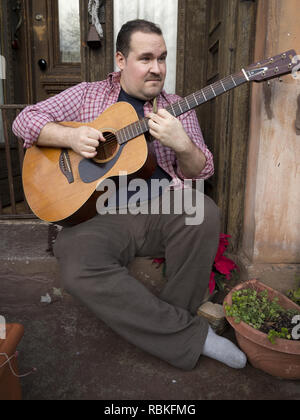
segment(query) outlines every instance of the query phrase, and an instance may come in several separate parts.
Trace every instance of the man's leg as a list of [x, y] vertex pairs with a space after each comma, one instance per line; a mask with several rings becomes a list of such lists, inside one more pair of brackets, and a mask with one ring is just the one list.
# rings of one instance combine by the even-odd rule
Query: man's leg
[[198, 308], [202, 301], [209, 284], [209, 280], [215, 256], [217, 252], [219, 242], [220, 226], [220, 220], [219, 209], [211, 199], [204, 195], [204, 218], [202, 224], [190, 225], [186, 225], [186, 215], [178, 216], [173, 220], [165, 219], [165, 229], [166, 235], [165, 240], [166, 248], [165, 252], [166, 262], [166, 274], [168, 281], [160, 296], [163, 299], [173, 304], [188, 309], [192, 314], [196, 314]]
[[59, 261], [63, 284], [66, 290], [86, 304], [96, 315], [115, 331], [135, 345], [177, 367], [188, 370], [194, 368], [201, 352], [201, 345], [205, 340], [208, 326], [205, 320], [197, 316], [192, 316], [188, 310], [169, 303], [155, 296], [145, 287], [128, 273], [126, 266], [133, 258], [147, 237], [147, 214], [140, 218], [130, 215], [106, 215], [97, 217], [85, 223], [72, 228], [66, 228], [60, 233], [54, 248], [55, 254]]
[[[204, 216], [202, 223], [193, 225], [186, 225], [187, 213], [177, 214], [167, 214], [151, 215], [147, 220], [147, 239], [142, 248], [138, 250], [138, 255], [143, 256], [165, 256], [166, 262], [166, 272], [167, 282], [163, 290], [161, 291], [160, 298], [173, 305], [186, 309], [193, 314], [196, 314], [198, 308], [201, 303], [209, 284], [209, 280], [212, 267], [219, 243], [220, 223], [220, 219], [219, 210], [215, 203], [208, 196], [203, 196]], [[171, 208], [173, 208], [174, 196], [174, 191], [165, 193], [170, 194]], [[138, 214], [137, 218], [143, 216]]]
[[[204, 216], [202, 224], [186, 225], [187, 214], [175, 215], [176, 214], [153, 216], [147, 230], [148, 234], [148, 240], [139, 252], [140, 255], [155, 255], [155, 249], [160, 249], [160, 244], [163, 244], [165, 250], [167, 283], [159, 297], [172, 305], [186, 309], [194, 315], [202, 300], [209, 283], [209, 278], [219, 242], [219, 235], [220, 223], [219, 210], [213, 201], [204, 195]], [[208, 329], [204, 319], [200, 317], [201, 336], [195, 337], [194, 347], [198, 352], [221, 362], [233, 368], [243, 368], [246, 363], [246, 356], [232, 342], [215, 334], [211, 328]]]

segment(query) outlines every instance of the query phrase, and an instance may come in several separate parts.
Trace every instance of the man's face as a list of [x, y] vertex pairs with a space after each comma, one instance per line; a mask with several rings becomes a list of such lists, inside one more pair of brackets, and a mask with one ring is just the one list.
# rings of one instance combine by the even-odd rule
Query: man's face
[[163, 87], [166, 75], [166, 60], [167, 52], [165, 42], [163, 37], [154, 33], [148, 33], [136, 32], [131, 36], [130, 49], [127, 59], [122, 53], [117, 52], [116, 57], [117, 64], [121, 71], [121, 85], [125, 92], [134, 97], [144, 100], [150, 100], [157, 96], [161, 91]]

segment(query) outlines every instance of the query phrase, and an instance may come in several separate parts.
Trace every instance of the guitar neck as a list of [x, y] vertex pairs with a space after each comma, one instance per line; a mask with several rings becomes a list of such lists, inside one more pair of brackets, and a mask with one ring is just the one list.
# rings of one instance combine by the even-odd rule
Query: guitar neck
[[174, 116], [177, 117], [225, 93], [247, 82], [248, 80], [242, 71], [240, 73], [227, 77], [208, 86], [184, 98], [179, 101], [168, 106], [166, 109], [169, 112]]
[[[170, 105], [165, 108], [169, 113], [175, 117], [177, 117], [209, 101], [249, 81], [246, 73], [243, 69], [241, 72], [227, 77], [208, 86]], [[119, 130], [116, 134], [119, 144], [123, 144], [130, 140], [139, 136], [149, 131], [148, 122], [148, 118], [143, 118]]]

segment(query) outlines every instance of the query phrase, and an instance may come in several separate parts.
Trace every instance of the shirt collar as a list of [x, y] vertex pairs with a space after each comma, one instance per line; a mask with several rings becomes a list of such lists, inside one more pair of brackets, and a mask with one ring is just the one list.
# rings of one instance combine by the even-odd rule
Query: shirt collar
[[119, 71], [117, 72], [113, 72], [108, 75], [108, 80], [111, 87], [112, 88], [120, 89], [120, 84], [121, 72]]
[[[121, 77], [121, 72], [119, 71], [115, 72], [111, 72], [108, 76], [108, 80], [111, 87], [111, 89], [116, 89], [119, 93], [121, 89], [120, 81]], [[158, 105], [163, 106], [162, 99], [163, 99], [169, 103], [170, 103], [170, 99], [169, 101], [168, 96], [165, 90], [163, 89], [158, 97]], [[150, 103], [151, 105], [152, 101], [149, 101], [145, 104]]]

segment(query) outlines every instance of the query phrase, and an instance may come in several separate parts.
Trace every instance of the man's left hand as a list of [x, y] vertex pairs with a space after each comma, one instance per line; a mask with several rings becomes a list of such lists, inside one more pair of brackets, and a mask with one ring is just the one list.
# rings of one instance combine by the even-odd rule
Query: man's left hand
[[160, 109], [157, 114], [151, 113], [147, 114], [147, 118], [149, 118], [149, 132], [153, 137], [161, 142], [161, 144], [172, 149], [177, 153], [181, 153], [185, 151], [191, 147], [191, 141], [185, 131], [180, 121], [176, 118], [172, 116], [169, 112], [164, 109]]

